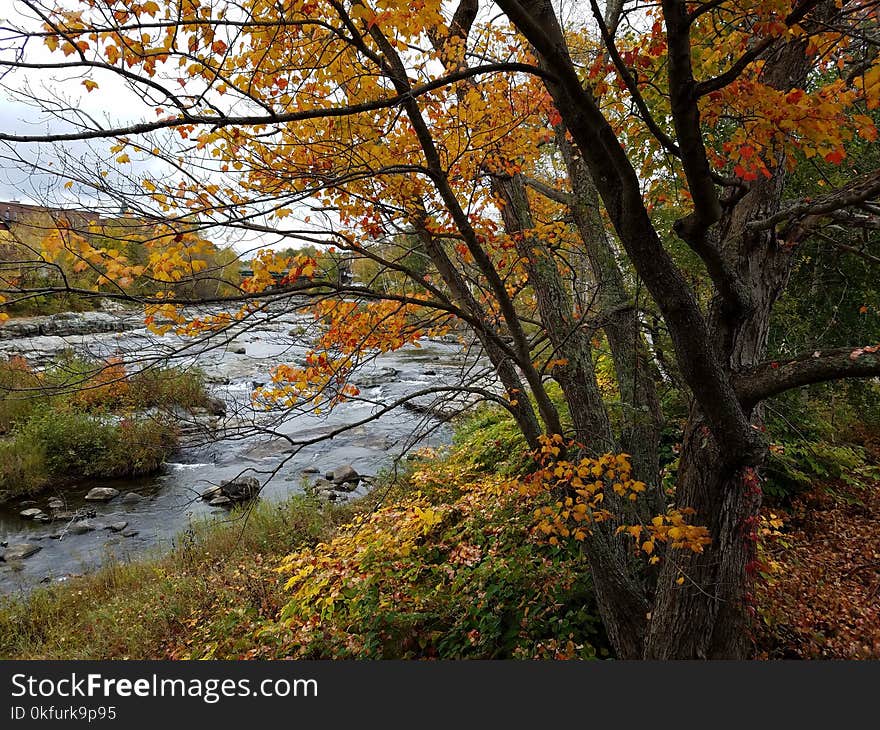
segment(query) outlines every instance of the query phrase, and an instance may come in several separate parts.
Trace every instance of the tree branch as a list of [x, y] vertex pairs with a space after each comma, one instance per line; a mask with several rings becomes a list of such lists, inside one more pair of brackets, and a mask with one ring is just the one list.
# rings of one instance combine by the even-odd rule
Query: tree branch
[[788, 205], [772, 216], [756, 221], [751, 222], [746, 226], [751, 230], [764, 230], [773, 228], [780, 222], [793, 220], [810, 216], [819, 216], [828, 215], [844, 208], [860, 204], [880, 194], [880, 168], [862, 175], [849, 182], [845, 185], [815, 200], [805, 199]]
[[787, 361], [770, 361], [761, 363], [735, 375], [733, 380], [738, 396], [745, 406], [750, 407], [769, 397], [801, 386], [847, 378], [866, 378], [880, 376], [880, 345], [855, 348], [846, 348], [808, 353]]
[[573, 196], [570, 194], [529, 176], [523, 175], [522, 177], [523, 181], [526, 185], [545, 197], [549, 199], [564, 205], [569, 206], [573, 204]]
[[19, 143], [42, 143], [106, 138], [148, 133], [153, 131], [187, 125], [208, 125], [214, 128], [279, 124], [315, 119], [344, 117], [396, 106], [412, 98], [418, 97], [459, 81], [484, 74], [504, 72], [516, 72], [531, 73], [544, 77], [549, 76], [548, 72], [530, 64], [512, 62], [491, 64], [462, 69], [421, 85], [411, 87], [407, 92], [386, 98], [352, 105], [317, 109], [302, 109], [285, 114], [267, 115], [221, 116], [206, 114], [186, 114], [177, 117], [107, 129], [83, 130], [77, 132], [33, 135], [20, 135], [0, 132], [0, 141]]

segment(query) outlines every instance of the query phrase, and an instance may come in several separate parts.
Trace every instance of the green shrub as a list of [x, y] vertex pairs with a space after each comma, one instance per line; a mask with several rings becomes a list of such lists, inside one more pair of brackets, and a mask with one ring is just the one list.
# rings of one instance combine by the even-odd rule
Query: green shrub
[[458, 449], [458, 456], [469, 466], [484, 472], [492, 472], [504, 475], [513, 475], [521, 473], [526, 470], [531, 462], [526, 442], [510, 414], [498, 406], [487, 406], [479, 409], [457, 425], [453, 442]]
[[146, 474], [156, 471], [177, 445], [176, 431], [168, 420], [126, 418], [119, 420], [79, 412], [45, 409], [36, 413], [7, 440], [0, 442], [0, 501], [24, 494], [34, 493], [51, 484], [62, 485], [78, 479], [132, 476]]
[[167, 368], [150, 367], [133, 374], [128, 381], [128, 405], [134, 408], [166, 407], [175, 406], [183, 408], [193, 408], [206, 406], [208, 398], [205, 388], [203, 374], [197, 370], [187, 370], [175, 367]]
[[878, 468], [868, 463], [867, 455], [864, 448], [850, 444], [833, 444], [823, 441], [801, 441], [780, 443], [772, 449], [766, 470], [767, 478], [764, 488], [766, 494], [774, 498], [787, 498], [821, 483], [827, 486], [838, 479], [854, 487], [869, 487], [880, 475]]

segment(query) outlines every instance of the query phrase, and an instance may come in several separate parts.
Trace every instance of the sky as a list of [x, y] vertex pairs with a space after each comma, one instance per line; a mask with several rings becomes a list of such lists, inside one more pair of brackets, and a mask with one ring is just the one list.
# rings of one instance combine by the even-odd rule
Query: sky
[[[105, 127], [116, 127], [138, 121], [155, 119], [154, 106], [145, 102], [141, 93], [115, 74], [92, 68], [86, 76], [81, 69], [6, 69], [0, 80], [0, 134], [43, 134], [50, 132], [72, 131], [70, 127], [34, 103], [33, 98], [49, 100], [85, 114]], [[126, 180], [120, 176], [113, 161], [116, 155], [110, 152], [113, 140], [66, 142], [62, 145], [0, 141], [0, 201], [15, 201], [64, 207], [101, 208], [109, 213], [115, 204], [108, 201], [98, 204], [93, 190], [75, 183], [67, 189], [68, 177], [62, 173], [70, 166], [85, 166], [95, 172], [106, 169], [108, 187], [126, 186]], [[21, 41], [14, 27], [39, 28], [31, 11], [18, 0], [0, 0], [0, 60], [12, 62], [21, 50]], [[145, 176], [158, 180], [168, 176], [170, 169], [159, 160], [140, 158], [132, 152], [131, 163], [124, 166], [126, 175], [136, 178]], [[273, 245], [264, 237], [214, 230], [207, 236], [216, 242], [233, 245], [239, 250], [249, 250], [258, 245]], [[38, 39], [32, 39], [25, 45], [24, 62], [48, 65], [69, 60], [59, 53], [53, 53]], [[90, 91], [82, 83], [87, 78], [98, 83], [98, 87]]]

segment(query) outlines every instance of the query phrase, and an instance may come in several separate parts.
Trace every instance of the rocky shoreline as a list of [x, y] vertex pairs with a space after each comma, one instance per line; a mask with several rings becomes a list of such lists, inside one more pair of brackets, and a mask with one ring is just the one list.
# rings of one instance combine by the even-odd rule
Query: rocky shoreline
[[17, 318], [8, 320], [0, 325], [0, 340], [9, 340], [51, 336], [60, 337], [130, 331], [144, 327], [142, 311], [119, 310], [111, 312], [105, 311], [65, 312], [51, 315]]

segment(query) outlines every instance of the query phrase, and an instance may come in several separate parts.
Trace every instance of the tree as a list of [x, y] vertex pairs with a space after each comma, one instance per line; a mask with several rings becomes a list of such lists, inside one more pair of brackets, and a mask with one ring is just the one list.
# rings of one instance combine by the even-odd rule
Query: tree
[[[809, 383], [880, 375], [880, 347], [868, 341], [766, 361], [770, 318], [802, 253], [815, 236], [837, 237], [839, 227], [876, 231], [880, 170], [851, 166], [820, 196], [786, 198], [791, 172], [817, 158], [843, 169], [855, 138], [875, 139], [880, 90], [875, 5], [867, 0], [740, 3], [666, 0], [655, 6], [591, 2], [589, 16], [564, 27], [549, 0], [495, 0], [503, 19], [466, 0], [450, 11], [434, 0], [415, 3], [257, 0], [221, 7], [197, 0], [133, 3], [91, 0], [73, 11], [24, 0], [35, 22], [15, 31], [17, 50], [37, 39], [61, 56], [33, 66], [80, 70], [89, 93], [100, 89], [101, 75], [122, 77], [155, 106], [155, 117], [109, 127], [67, 112], [64, 104], [41, 99], [66, 125], [45, 135], [0, 134], [6, 144], [108, 139], [119, 167], [145, 156], [164, 162], [169, 175], [139, 179], [140, 191], [113, 189], [137, 210], [175, 222], [196, 219], [349, 251], [395, 276], [334, 285], [331, 298], [314, 257], [259, 252], [237, 294], [238, 311], [193, 325], [182, 308], [194, 301], [166, 285], [139, 300], [186, 332], [215, 332], [249, 315], [277, 272], [314, 279], [314, 308], [326, 327], [305, 367], [278, 366], [257, 399], [291, 409], [358, 395], [347, 379], [369, 352], [391, 349], [458, 325], [469, 328], [490, 363], [501, 388], [462, 387], [507, 408], [531, 447], [569, 459], [622, 451], [631, 454], [635, 477], [651, 486], [634, 501], [612, 491], [603, 495], [612, 518], [593, 524], [583, 539], [605, 628], [620, 658], [747, 657], [762, 461], [762, 400]], [[676, 378], [691, 400], [673, 503], [709, 531], [710, 544], [646, 557], [633, 550], [626, 526], [662, 523], [668, 497], [660, 490], [658, 448], [663, 418], [656, 389], [664, 378]], [[192, 275], [184, 237], [140, 273], [119, 261], [112, 277], [134, 274], [165, 283]], [[596, 350], [608, 346], [619, 405], [611, 408], [596, 375]], [[64, 175], [105, 194], [106, 178], [70, 161]], [[571, 419], [566, 423], [547, 388], [558, 383]], [[2, 63], [20, 71], [32, 66], [22, 53]], [[10, 283], [1, 294], [14, 297], [23, 291]]]

